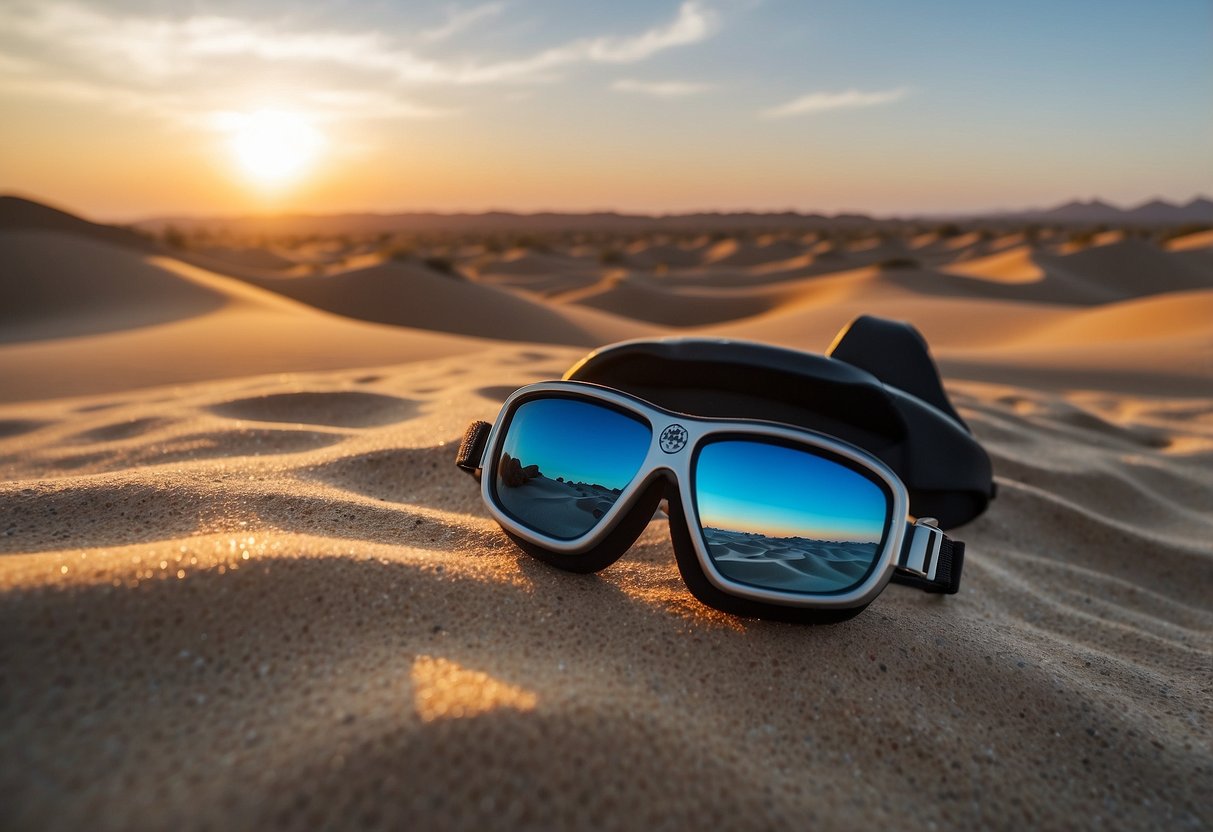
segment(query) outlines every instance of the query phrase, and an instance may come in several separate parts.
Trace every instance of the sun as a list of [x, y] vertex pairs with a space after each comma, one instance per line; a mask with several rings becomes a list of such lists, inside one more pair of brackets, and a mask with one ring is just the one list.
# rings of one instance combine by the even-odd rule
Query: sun
[[258, 110], [248, 113], [232, 114], [225, 120], [230, 131], [229, 145], [241, 167], [252, 179], [264, 186], [283, 185], [299, 178], [313, 165], [325, 142], [323, 135], [300, 113], [277, 110]]

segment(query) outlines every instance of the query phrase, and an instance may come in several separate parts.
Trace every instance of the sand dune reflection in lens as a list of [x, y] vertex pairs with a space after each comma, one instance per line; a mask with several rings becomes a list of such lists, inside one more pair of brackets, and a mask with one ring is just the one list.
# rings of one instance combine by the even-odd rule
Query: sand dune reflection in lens
[[605, 406], [558, 397], [525, 402], [517, 409], [507, 431], [495, 477], [496, 494], [502, 507], [517, 519], [540, 532], [558, 538], [571, 539], [588, 532], [605, 515], [638, 471], [650, 445], [651, 431], [647, 423]]
[[843, 591], [862, 581], [878, 554], [889, 510], [889, 500], [882, 486], [841, 463], [804, 451], [762, 441], [728, 440], [706, 444], [698, 455], [695, 472], [695, 494], [703, 538], [713, 563], [726, 578], [765, 588], [812, 593]]

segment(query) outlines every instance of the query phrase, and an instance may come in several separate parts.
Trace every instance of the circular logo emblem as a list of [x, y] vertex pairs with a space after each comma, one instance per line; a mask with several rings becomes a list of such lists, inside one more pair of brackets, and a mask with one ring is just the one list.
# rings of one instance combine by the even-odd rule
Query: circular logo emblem
[[678, 424], [671, 424], [663, 430], [659, 438], [659, 445], [664, 452], [670, 454], [676, 453], [684, 448], [687, 442], [688, 434], [685, 428]]

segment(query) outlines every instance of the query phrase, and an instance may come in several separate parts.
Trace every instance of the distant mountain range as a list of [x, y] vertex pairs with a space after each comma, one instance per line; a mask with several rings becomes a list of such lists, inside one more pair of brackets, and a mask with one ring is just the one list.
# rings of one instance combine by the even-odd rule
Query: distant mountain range
[[1116, 223], [1173, 224], [1213, 222], [1213, 201], [1206, 197], [1197, 197], [1185, 204], [1178, 204], [1159, 199], [1151, 200], [1135, 207], [1125, 209], [1098, 199], [1088, 201], [1074, 200], [1050, 209], [1038, 209], [989, 215], [998, 218], [1010, 218], [1072, 223]]
[[1013, 218], [1017, 220], [1036, 220], [1044, 222], [1084, 222], [1159, 224], [1164, 227], [1193, 222], [1213, 222], [1213, 201], [1205, 196], [1198, 196], [1187, 203], [1180, 205], [1161, 199], [1152, 199], [1140, 205], [1123, 209], [1097, 198], [1086, 202], [1077, 199], [1051, 209], [1007, 212], [989, 216], [993, 218]]

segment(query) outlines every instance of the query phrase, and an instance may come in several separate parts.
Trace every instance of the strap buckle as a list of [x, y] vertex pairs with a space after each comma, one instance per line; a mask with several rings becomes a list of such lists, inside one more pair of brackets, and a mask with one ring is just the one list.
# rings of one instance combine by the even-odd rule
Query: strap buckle
[[941, 548], [944, 540], [944, 533], [939, 529], [937, 519], [930, 517], [917, 518], [911, 529], [911, 536], [908, 547], [903, 547], [903, 555], [898, 565], [903, 571], [934, 582], [939, 564]]
[[476, 477], [482, 466], [483, 456], [492, 427], [488, 422], [476, 421], [469, 425], [460, 444], [455, 461], [457, 466], [472, 476]]

